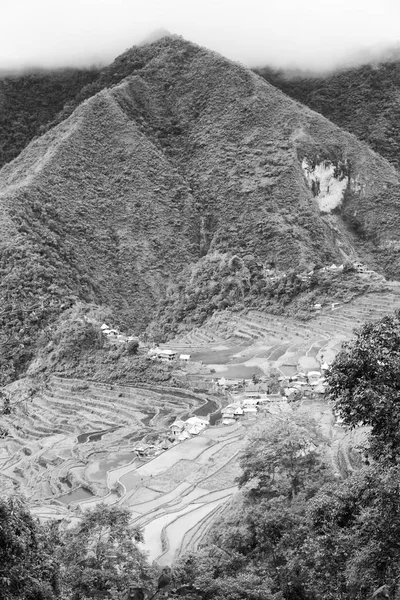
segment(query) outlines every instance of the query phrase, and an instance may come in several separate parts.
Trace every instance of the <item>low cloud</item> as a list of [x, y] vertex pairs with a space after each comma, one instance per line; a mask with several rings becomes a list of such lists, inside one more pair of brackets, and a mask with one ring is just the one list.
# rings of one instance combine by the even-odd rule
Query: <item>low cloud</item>
[[154, 30], [164, 28], [249, 66], [265, 65], [320, 70], [330, 69], [339, 64], [363, 61], [400, 42], [400, 4], [395, 0], [336, 0], [330, 3], [313, 0], [301, 4], [298, 0], [250, 0], [246, 1], [224, 0], [85, 0], [3, 0], [0, 30], [0, 69], [13, 69], [34, 66], [54, 67], [59, 66], [106, 64], [127, 48], [140, 42]]

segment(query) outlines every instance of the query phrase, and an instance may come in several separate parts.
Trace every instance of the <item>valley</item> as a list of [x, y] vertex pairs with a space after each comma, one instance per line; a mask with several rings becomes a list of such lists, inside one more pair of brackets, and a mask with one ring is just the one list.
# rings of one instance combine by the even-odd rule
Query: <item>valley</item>
[[[305, 393], [292, 404], [284, 399], [283, 390], [297, 374], [319, 371], [324, 363], [330, 363], [354, 328], [366, 321], [378, 318], [400, 307], [400, 284], [388, 284], [391, 291], [363, 295], [340, 305], [322, 307], [314, 318], [306, 322], [253, 310], [236, 313], [225, 311], [217, 313], [201, 327], [172, 340], [162, 347], [191, 355], [191, 360], [186, 367], [189, 389], [151, 385], [133, 386], [62, 377], [54, 374], [36, 395], [12, 403], [12, 413], [1, 420], [10, 434], [0, 441], [0, 481], [5, 490], [22, 492], [27, 498], [34, 514], [42, 519], [56, 518], [74, 523], [82, 512], [102, 502], [130, 507], [133, 522], [144, 529], [144, 549], [161, 565], [168, 565], [184, 550], [197, 548], [213, 520], [237, 491], [236, 478], [240, 475], [239, 458], [249, 433], [261, 419], [281, 419], [282, 404], [271, 402], [265, 412], [258, 412], [224, 425], [221, 415], [225, 406], [243, 397], [265, 393], [273, 379], [285, 405], [284, 410], [296, 409], [315, 418], [320, 425], [329, 446], [329, 462], [339, 475], [351, 473], [361, 460], [354, 448], [362, 439], [362, 432], [349, 432], [338, 425], [321, 391]], [[181, 440], [171, 434], [171, 425], [196, 416], [209, 421], [206, 428]], [[20, 380], [9, 387], [20, 391], [12, 397], [21, 399], [24, 381]], [[179, 370], [185, 370], [185, 365], [179, 361]]]
[[[400, 178], [397, 152], [397, 79], [385, 96], [376, 84], [397, 74], [397, 67], [356, 70], [355, 111], [337, 88], [353, 74], [308, 82], [265, 70], [255, 71], [173, 34], [130, 48], [105, 67], [0, 77], [0, 212], [0, 510], [0, 556], [17, 574], [8, 581], [0, 568], [0, 588], [8, 585], [10, 600], [104, 598], [141, 600], [158, 596], [239, 600], [319, 598], [365, 600], [383, 581], [398, 586], [399, 481], [399, 405], [400, 274]], [[339, 353], [357, 329], [369, 322], [346, 352]], [[11, 546], [2, 543], [5, 522]], [[383, 563], [375, 550], [388, 552]]]

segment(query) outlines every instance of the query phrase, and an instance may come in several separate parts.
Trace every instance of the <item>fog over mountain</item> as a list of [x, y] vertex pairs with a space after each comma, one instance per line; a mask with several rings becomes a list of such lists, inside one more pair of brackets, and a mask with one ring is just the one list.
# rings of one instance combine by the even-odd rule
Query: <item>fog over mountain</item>
[[[399, 202], [400, 182], [396, 168], [351, 135], [287, 96], [247, 68], [174, 35], [126, 51], [100, 73], [60, 74], [60, 85], [71, 81], [79, 91], [50, 124], [46, 120], [55, 116], [45, 110], [43, 126], [23, 151], [4, 122], [0, 139], [10, 136], [10, 144], [4, 144], [4, 165], [0, 173], [1, 242], [0, 247], [0, 304], [4, 309], [0, 342], [7, 347], [1, 374], [8, 380], [20, 375], [32, 359], [40, 331], [78, 301], [110, 306], [136, 334], [144, 331], [154, 317], [158, 334], [169, 335], [179, 322], [200, 324], [217, 309], [269, 302], [263, 267], [309, 272], [313, 265], [359, 260], [390, 279], [400, 278]], [[22, 76], [30, 86], [37, 84], [44, 92], [32, 101], [35, 108], [47, 97], [59, 98], [50, 82]], [[27, 143], [31, 134], [26, 119], [20, 119], [18, 132]], [[3, 99], [12, 120], [7, 80]], [[11, 86], [12, 98], [18, 99], [18, 87]]]
[[250, 66], [269, 64], [276, 67], [310, 68], [316, 70], [330, 69], [351, 59], [356, 64], [374, 57], [400, 40], [400, 5], [393, 0], [351, 0], [338, 0], [334, 3], [323, 3], [311, 0], [306, 4], [291, 0], [281, 2], [254, 0], [248, 2], [221, 0], [217, 2], [209, 0], [186, 3], [182, 0], [151, 0], [145, 3], [129, 0], [101, 0], [75, 0], [53, 3], [48, 0], [38, 0], [34, 3], [23, 0], [2, 3], [2, 33], [0, 41], [0, 70], [25, 68], [35, 66], [49, 67], [106, 64], [127, 48], [139, 43], [154, 31], [163, 28]]

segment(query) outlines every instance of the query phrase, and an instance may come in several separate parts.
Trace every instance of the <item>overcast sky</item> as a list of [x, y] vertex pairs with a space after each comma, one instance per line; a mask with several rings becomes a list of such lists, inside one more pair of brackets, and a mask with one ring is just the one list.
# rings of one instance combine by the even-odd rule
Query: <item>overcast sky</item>
[[375, 52], [381, 48], [400, 42], [400, 0], [126, 0], [0, 0], [0, 69], [36, 65], [46, 66], [85, 65], [110, 62], [114, 57], [129, 47], [139, 42], [155, 29], [163, 28], [250, 66], [265, 64], [319, 69], [331, 67], [365, 51]]

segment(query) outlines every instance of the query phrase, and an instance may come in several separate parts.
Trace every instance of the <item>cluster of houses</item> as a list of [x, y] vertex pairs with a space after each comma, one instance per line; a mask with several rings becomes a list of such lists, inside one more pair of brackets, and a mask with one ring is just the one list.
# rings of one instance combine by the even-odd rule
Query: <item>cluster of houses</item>
[[[324, 394], [326, 385], [324, 376], [322, 372], [328, 368], [327, 363], [323, 363], [320, 371], [310, 371], [306, 374], [301, 372], [289, 377], [283, 375], [278, 377], [281, 393], [287, 401], [294, 401], [303, 398], [314, 398]], [[234, 393], [239, 393], [244, 390], [248, 393], [254, 392], [267, 394], [269, 387], [268, 381], [261, 381], [255, 383], [250, 380], [236, 379], [229, 379], [222, 377], [214, 381], [214, 391], [220, 391]]]
[[169, 432], [164, 438], [164, 439], [156, 444], [146, 443], [142, 442], [133, 448], [139, 458], [152, 458], [160, 454], [179, 442], [189, 439], [194, 435], [200, 434], [210, 423], [206, 419], [194, 416], [184, 420], [177, 420], [169, 426]]
[[[290, 402], [302, 398], [314, 398], [325, 393], [326, 385], [325, 379], [323, 373], [320, 371], [309, 371], [307, 374], [300, 372], [294, 375], [287, 380], [285, 377], [280, 377], [280, 383], [284, 385], [283, 392], [285, 396]], [[327, 363], [323, 363], [321, 367], [322, 370], [326, 370], [328, 367]]]
[[133, 336], [127, 336], [123, 334], [117, 329], [110, 328], [107, 324], [103, 323], [101, 327], [101, 331], [103, 335], [104, 335], [108, 342], [114, 344], [127, 343], [131, 341], [137, 340], [137, 338]]
[[[359, 273], [372, 273], [373, 271], [369, 269], [360, 262], [355, 262], [351, 264], [353, 265], [352, 266], [355, 271]], [[321, 271], [326, 272], [340, 272], [344, 270], [344, 266], [342, 263], [339, 267], [335, 264], [331, 264], [333, 265], [327, 266], [322, 268]], [[309, 274], [313, 274], [312, 270]]]
[[194, 435], [197, 435], [203, 431], [209, 424], [208, 420], [195, 416], [189, 418], [185, 421], [181, 420], [178, 420], [171, 424], [169, 428], [171, 437], [177, 441], [183, 441], [190, 438]]
[[[275, 269], [268, 268], [264, 268], [263, 272], [266, 279], [273, 283], [276, 283], [287, 276], [286, 272]], [[342, 273], [345, 267], [344, 264], [339, 265], [333, 264], [322, 267], [317, 271], [329, 273]], [[366, 274], [370, 275], [375, 273], [360, 262], [355, 262], [351, 264], [354, 270], [354, 271], [360, 274]], [[303, 281], [309, 281], [315, 271], [313, 268], [310, 272], [305, 271], [297, 275]]]
[[250, 393], [242, 397], [238, 398], [232, 403], [222, 409], [222, 424], [226, 425], [230, 425], [240, 420], [247, 419], [254, 419], [260, 416], [266, 416], [267, 413], [272, 414], [278, 414], [287, 412], [291, 412], [291, 408], [288, 403], [287, 398], [279, 394], [264, 394]]
[[179, 354], [175, 351], [170, 349], [163, 349], [156, 347], [152, 348], [148, 351], [148, 355], [153, 359], [158, 359], [162, 361], [169, 362], [178, 359], [182, 361], [189, 362], [191, 355], [189, 354]]

